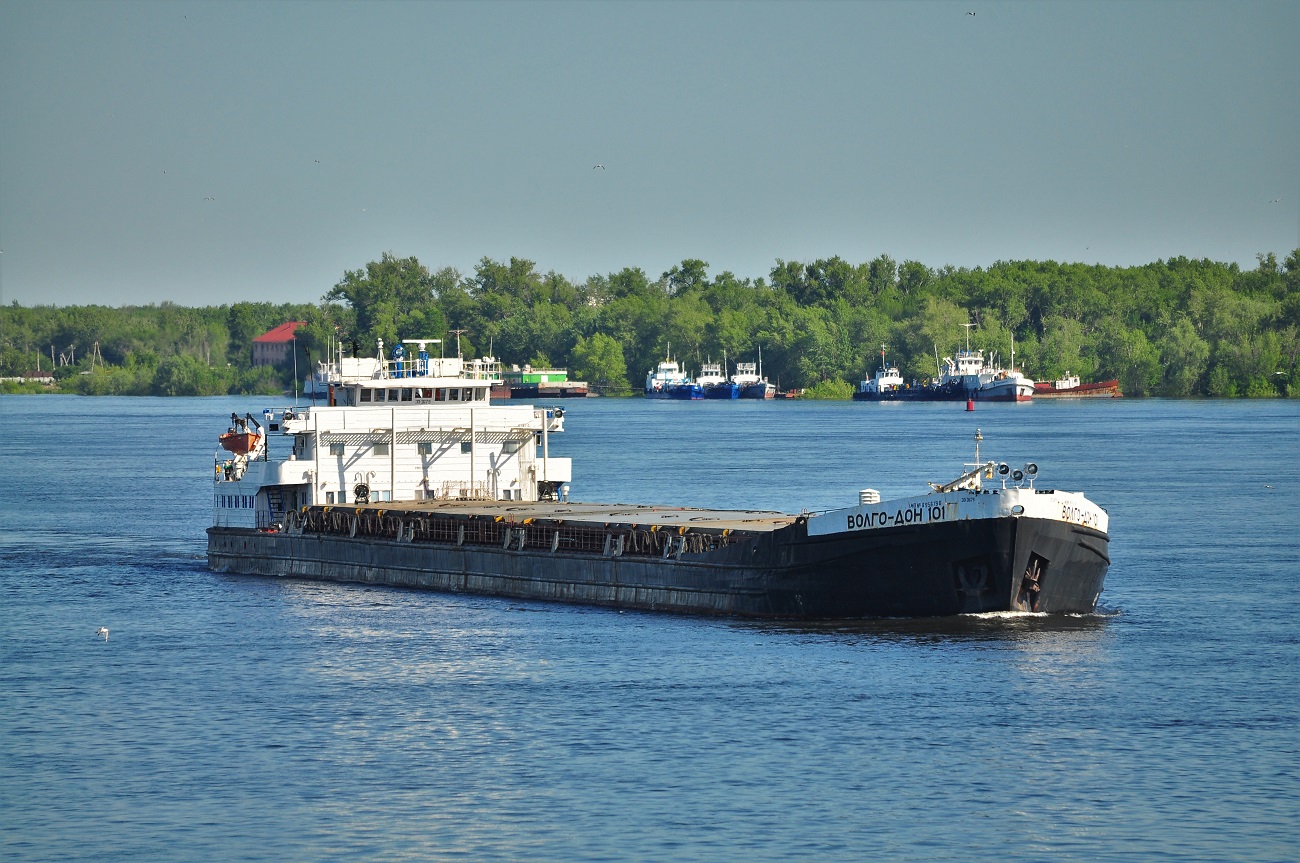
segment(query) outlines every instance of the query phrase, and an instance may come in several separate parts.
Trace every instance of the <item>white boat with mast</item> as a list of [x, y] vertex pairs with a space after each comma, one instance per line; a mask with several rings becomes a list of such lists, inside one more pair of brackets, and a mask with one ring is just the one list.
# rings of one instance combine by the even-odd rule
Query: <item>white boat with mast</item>
[[857, 390], [852, 396], [854, 400], [897, 401], [907, 385], [896, 366], [886, 363], [886, 346], [882, 344], [880, 353], [881, 364], [871, 379], [861, 381]]
[[739, 397], [743, 399], [773, 399], [776, 392], [776, 386], [772, 384], [762, 375], [762, 357], [761, 346], [758, 350], [758, 363], [738, 362], [736, 366], [736, 373], [731, 376], [731, 381], [739, 388]]
[[739, 397], [740, 387], [733, 382], [728, 380], [725, 374], [726, 359], [724, 354], [724, 360], [722, 364], [707, 361], [702, 366], [700, 375], [696, 379], [695, 383], [701, 387], [704, 399], [735, 399]]

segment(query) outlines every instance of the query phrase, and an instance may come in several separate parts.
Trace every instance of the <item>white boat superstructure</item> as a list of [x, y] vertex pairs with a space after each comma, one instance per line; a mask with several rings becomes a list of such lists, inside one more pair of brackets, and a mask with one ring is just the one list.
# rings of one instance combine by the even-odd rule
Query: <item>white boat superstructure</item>
[[759, 382], [761, 379], [756, 370], [756, 364], [748, 362], [738, 362], [736, 365], [736, 372], [731, 377], [731, 381], [742, 387]]
[[231, 428], [222, 438], [214, 463], [214, 526], [266, 528], [283, 521], [285, 512], [302, 506], [442, 499], [538, 501], [566, 498], [572, 472], [571, 460], [549, 455], [549, 434], [563, 432], [563, 409], [490, 404], [493, 371], [483, 361], [428, 357], [423, 348], [412, 362], [385, 362], [381, 345], [378, 358], [340, 358], [326, 404], [262, 410], [262, 420], [232, 418]]
[[973, 324], [967, 324], [967, 349], [957, 351], [955, 357], [944, 357], [937, 384], [940, 389], [958, 387], [968, 395], [986, 400], [1004, 401], [1024, 401], [1032, 399], [1034, 392], [1034, 381], [1014, 368], [1014, 342], [1012, 346], [1012, 369], [1003, 369], [992, 364], [986, 365], [983, 350], [971, 350], [969, 343], [969, 329]]
[[676, 361], [667, 358], [658, 363], [655, 370], [647, 375], [645, 390], [647, 396], [666, 396], [671, 386], [689, 383], [689, 378]]
[[705, 387], [714, 386], [726, 383], [727, 379], [723, 372], [721, 364], [709, 362], [705, 362], [702, 366], [700, 374], [697, 377], [695, 382], [701, 386]]
[[762, 376], [761, 366], [752, 362], [737, 362], [736, 371], [729, 380], [740, 388], [740, 398], [771, 399], [775, 393], [775, 386], [769, 383], [766, 378]]
[[877, 395], [897, 390], [906, 384], [897, 367], [886, 363], [886, 349], [882, 344], [881, 353], [881, 365], [875, 372], [873, 378], [861, 381], [859, 385], [859, 393]]

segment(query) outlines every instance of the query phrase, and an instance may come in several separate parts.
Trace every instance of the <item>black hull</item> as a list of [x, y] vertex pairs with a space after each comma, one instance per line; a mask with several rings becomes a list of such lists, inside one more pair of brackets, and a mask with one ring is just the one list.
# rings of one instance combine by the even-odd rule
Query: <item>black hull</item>
[[519, 399], [584, 398], [588, 396], [588, 386], [584, 384], [554, 384], [543, 386], [535, 384], [528, 384], [510, 387], [510, 398]]
[[866, 392], [859, 390], [852, 393], [852, 400], [863, 401], [1000, 401], [1013, 402], [1030, 400], [1029, 396], [1018, 397], [1014, 389], [1008, 394], [1003, 387], [995, 390], [968, 389], [959, 382], [942, 386], [911, 386], [879, 392]]
[[1109, 564], [1107, 534], [1061, 522], [1019, 517], [991, 520], [971, 520], [809, 537], [804, 523], [734, 538], [730, 544], [697, 554], [639, 556], [605, 552], [576, 553], [529, 547], [525, 549], [327, 533], [273, 533], [227, 528], [209, 528], [208, 562], [215, 571], [407, 587], [658, 611], [771, 618], [842, 619], [887, 616], [936, 616], [990, 611], [1093, 612]]

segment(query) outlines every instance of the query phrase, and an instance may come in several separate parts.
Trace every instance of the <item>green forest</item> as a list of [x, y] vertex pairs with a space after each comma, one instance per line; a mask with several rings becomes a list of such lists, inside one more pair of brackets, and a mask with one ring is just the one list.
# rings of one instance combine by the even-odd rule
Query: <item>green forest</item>
[[1298, 248], [1280, 263], [1274, 253], [1259, 254], [1257, 268], [1179, 257], [1134, 267], [1027, 261], [997, 263], [987, 268], [932, 267], [883, 255], [855, 266], [838, 257], [810, 262], [777, 260], [767, 278], [739, 278], [729, 272], [710, 274], [708, 262], [688, 258], [655, 279], [636, 267], [577, 283], [524, 259], [482, 260], [469, 275], [448, 267], [432, 271], [415, 258], [388, 254], [344, 275], [316, 304], [239, 303], [199, 308], [165, 304], [134, 307], [72, 306], [0, 307], [0, 378], [54, 368], [54, 386], [20, 382], [0, 383], [6, 392], [58, 391], [94, 395], [203, 395], [283, 392], [293, 387], [293, 361], [275, 368], [252, 366], [252, 339], [285, 321], [306, 321], [298, 333], [297, 370], [303, 378], [336, 340], [373, 356], [376, 339], [444, 338], [454, 351], [456, 329], [464, 357], [492, 354], [507, 363], [565, 367], [605, 395], [638, 393], [647, 371], [670, 353], [695, 373], [705, 360], [754, 361], [761, 349], [764, 374], [782, 389], [804, 389], [807, 397], [844, 398], [878, 365], [882, 345], [909, 380], [934, 376], [937, 358], [965, 345], [966, 323], [972, 323], [971, 342], [1007, 365], [1014, 344], [1016, 365], [1034, 379], [1051, 380], [1069, 371], [1086, 381], [1117, 378], [1128, 396], [1276, 397], [1300, 394], [1294, 380], [1300, 344], [1300, 255]]

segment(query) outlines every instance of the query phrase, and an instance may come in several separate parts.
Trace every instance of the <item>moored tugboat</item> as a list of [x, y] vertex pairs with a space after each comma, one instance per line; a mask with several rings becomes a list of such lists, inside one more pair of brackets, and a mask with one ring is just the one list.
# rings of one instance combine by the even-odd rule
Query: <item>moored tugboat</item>
[[658, 399], [666, 399], [674, 397], [672, 393], [673, 388], [691, 383], [688, 377], [681, 369], [678, 363], [666, 357], [664, 361], [659, 362], [654, 370], [647, 374], [644, 392], [645, 398]]
[[1004, 369], [986, 362], [983, 351], [969, 348], [969, 329], [966, 349], [957, 351], [953, 357], [945, 357], [938, 370], [938, 377], [932, 380], [908, 383], [902, 378], [897, 368], [885, 365], [883, 345], [881, 355], [881, 367], [872, 379], [861, 381], [852, 399], [862, 401], [1030, 401], [1035, 393], [1035, 382], [1014, 368], [1014, 344], [1012, 351], [1012, 368]]

